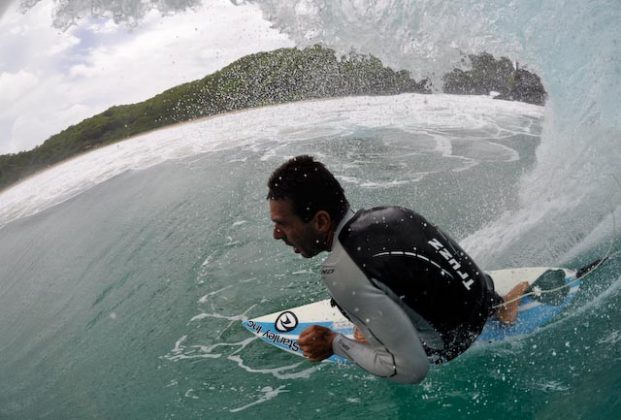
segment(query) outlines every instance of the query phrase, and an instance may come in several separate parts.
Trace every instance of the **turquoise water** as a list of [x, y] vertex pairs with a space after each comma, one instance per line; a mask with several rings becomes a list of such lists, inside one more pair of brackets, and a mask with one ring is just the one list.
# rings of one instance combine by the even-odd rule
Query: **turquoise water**
[[[621, 411], [621, 276], [621, 189], [619, 20], [621, 8], [615, 1], [488, 4], [465, 0], [446, 7], [434, 2], [324, 2], [286, 3], [258, 2], [270, 20], [302, 45], [317, 41], [346, 49], [351, 46], [422, 73], [458, 60], [459, 50], [500, 52], [527, 62], [540, 73], [551, 95], [546, 109], [482, 98], [405, 95], [387, 98], [352, 98], [273, 107], [211, 119], [157, 132], [82, 156], [0, 194], [0, 418], [145, 418], [346, 418], [615, 419]], [[561, 319], [539, 332], [496, 345], [474, 348], [449, 364], [432, 370], [421, 386], [400, 386], [375, 378], [352, 366], [313, 365], [255, 340], [241, 326], [239, 320], [327, 297], [316, 273], [322, 259], [303, 260], [271, 238], [264, 183], [275, 166], [298, 153], [313, 153], [326, 163], [341, 180], [355, 208], [394, 203], [416, 209], [449, 231], [488, 269], [530, 265], [561, 265], [575, 268], [609, 252], [613, 257], [586, 280], [576, 299]]]

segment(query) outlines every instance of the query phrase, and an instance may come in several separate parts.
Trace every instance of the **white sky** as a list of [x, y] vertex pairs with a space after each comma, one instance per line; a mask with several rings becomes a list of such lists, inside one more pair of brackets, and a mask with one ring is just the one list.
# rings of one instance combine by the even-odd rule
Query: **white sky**
[[187, 81], [195, 80], [222, 68], [236, 59], [251, 53], [293, 46], [293, 42], [270, 26], [263, 18], [258, 7], [253, 5], [234, 6], [229, 0], [210, 0], [195, 10], [164, 17], [156, 11], [151, 11], [137, 27], [130, 29], [125, 25], [116, 25], [110, 20], [81, 19], [78, 24], [64, 32], [52, 27], [54, 5], [52, 0], [43, 0], [25, 14], [19, 12], [17, 2], [13, 2], [0, 17], [0, 154], [29, 150], [65, 128], [112, 106], [142, 101], [166, 89]]

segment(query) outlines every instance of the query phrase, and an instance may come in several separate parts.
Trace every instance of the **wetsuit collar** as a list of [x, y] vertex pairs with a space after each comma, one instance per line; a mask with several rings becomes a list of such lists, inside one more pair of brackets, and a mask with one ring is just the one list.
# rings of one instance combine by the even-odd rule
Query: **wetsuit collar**
[[331, 239], [330, 247], [329, 251], [332, 251], [334, 243], [337, 239], [341, 231], [344, 226], [355, 214], [355, 212], [349, 206], [345, 214], [339, 223]]

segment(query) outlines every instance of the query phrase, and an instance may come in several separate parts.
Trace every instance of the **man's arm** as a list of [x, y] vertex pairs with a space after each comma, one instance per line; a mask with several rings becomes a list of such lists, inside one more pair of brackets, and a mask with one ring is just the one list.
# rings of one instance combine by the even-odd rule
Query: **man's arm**
[[332, 340], [332, 346], [334, 353], [345, 357], [371, 373], [384, 377], [399, 383], [418, 383], [423, 380], [429, 370], [429, 362], [416, 329], [407, 315], [402, 308], [382, 291], [371, 286], [356, 292], [357, 298], [354, 313], [348, 312], [354, 321], [363, 331], [368, 343], [362, 343], [339, 334]]
[[349, 339], [341, 334], [337, 334], [325, 327], [313, 326], [303, 331], [298, 341], [307, 358], [313, 361], [319, 361], [336, 354], [345, 357], [372, 374], [400, 383], [419, 383], [424, 379], [429, 368], [429, 362], [416, 330], [412, 323], [401, 307], [380, 290], [372, 287], [361, 291], [355, 291], [358, 296], [356, 300], [358, 312], [352, 318], [364, 332], [367, 339], [367, 343]]

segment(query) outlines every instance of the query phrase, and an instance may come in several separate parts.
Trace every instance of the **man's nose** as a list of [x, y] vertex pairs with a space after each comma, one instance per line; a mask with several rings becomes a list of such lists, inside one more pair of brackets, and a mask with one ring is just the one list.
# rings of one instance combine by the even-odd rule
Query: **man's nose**
[[282, 232], [279, 228], [275, 227], [274, 227], [273, 231], [273, 235], [274, 239], [278, 240], [282, 238], [283, 237], [283, 233]]

